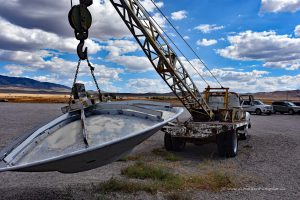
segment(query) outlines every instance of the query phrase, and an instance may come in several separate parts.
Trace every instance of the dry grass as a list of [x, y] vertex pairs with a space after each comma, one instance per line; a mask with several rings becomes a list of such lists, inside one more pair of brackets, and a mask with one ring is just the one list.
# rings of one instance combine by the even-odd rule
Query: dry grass
[[149, 179], [163, 181], [169, 181], [178, 177], [168, 171], [171, 171], [167, 169], [159, 166], [154, 166], [147, 164], [143, 162], [136, 162], [135, 164], [121, 170], [121, 174], [130, 178], [143, 179]]
[[14, 93], [12, 94], [0, 93], [0, 99], [5, 99], [9, 101], [7, 102], [20, 103], [67, 103], [69, 98], [69, 95], [55, 94], [30, 94]]
[[150, 193], [155, 193], [158, 189], [158, 187], [156, 185], [152, 184], [141, 183], [133, 182], [126, 180], [114, 179], [116, 178], [111, 178], [111, 179], [96, 186], [94, 190], [96, 193], [100, 193], [105, 194], [115, 192], [134, 193], [141, 191], [144, 191]]
[[[145, 191], [151, 193], [160, 191], [165, 192], [174, 192], [195, 189], [214, 191], [219, 191], [225, 188], [232, 188], [237, 186], [237, 180], [233, 178], [234, 176], [230, 174], [223, 171], [217, 170], [212, 170], [202, 174], [185, 175], [181, 175], [175, 174], [168, 168], [160, 166], [156, 166], [139, 161], [132, 165], [121, 170], [121, 174], [126, 177], [131, 179], [129, 180], [122, 180], [112, 179], [108, 181], [103, 183], [99, 186], [102, 192], [115, 192], [119, 191], [124, 192], [131, 193], [139, 191]], [[144, 180], [140, 183], [139, 180]], [[132, 181], [133, 178], [136, 181]]]
[[152, 150], [152, 152], [153, 154], [161, 157], [165, 160], [167, 161], [176, 162], [181, 160], [181, 158], [172, 153], [167, 151], [164, 149], [159, 148], [157, 149]]
[[[18, 103], [22, 103], [26, 102], [27, 103], [64, 103], [68, 102], [69, 96], [70, 95], [58, 94], [36, 94], [16, 93], [0, 93], [0, 100], [4, 100], [5, 99], [9, 101], [10, 102]], [[181, 102], [174, 97], [146, 97], [142, 96], [138, 97], [132, 97], [128, 96], [130, 97], [125, 97], [121, 99], [118, 99], [118, 101], [131, 100], [147, 100], [163, 102], [171, 103], [174, 106], [182, 106]], [[257, 97], [257, 98], [262, 100], [263, 102], [268, 104], [272, 104], [273, 101], [286, 99], [286, 97], [278, 98], [280, 97], [272, 98], [263, 98]], [[300, 99], [298, 98], [291, 98], [290, 101], [300, 101]]]
[[234, 180], [232, 176], [227, 173], [220, 171], [213, 170], [215, 171], [211, 171], [203, 175], [195, 176], [188, 177], [186, 180], [187, 187], [190, 187], [194, 189], [200, 189], [214, 191], [219, 191], [225, 188], [232, 188], [236, 186], [235, 180]]
[[135, 161], [140, 160], [140, 156], [136, 155], [138, 156], [126, 156], [120, 159], [119, 160], [119, 161], [124, 162], [131, 161]]

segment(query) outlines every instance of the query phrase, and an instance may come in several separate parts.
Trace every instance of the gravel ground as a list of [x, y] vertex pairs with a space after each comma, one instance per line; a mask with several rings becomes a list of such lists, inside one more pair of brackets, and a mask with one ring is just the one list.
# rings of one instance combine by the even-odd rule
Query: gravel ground
[[[174, 164], [163, 160], [151, 153], [152, 150], [163, 146], [163, 134], [159, 132], [140, 145], [132, 152], [130, 156], [141, 156], [146, 162], [159, 163], [173, 167], [177, 173], [191, 173], [201, 170], [209, 170], [214, 169], [222, 171], [229, 171], [237, 177], [242, 177], [242, 184], [234, 190], [226, 190], [219, 192], [212, 192], [203, 190], [184, 192], [186, 199], [300, 199], [300, 115], [282, 115], [260, 116], [252, 115], [253, 128], [249, 130], [250, 138], [246, 141], [239, 141], [239, 154], [236, 158], [228, 159], [221, 159], [216, 154], [217, 150], [215, 143], [201, 146], [187, 145], [184, 152], [175, 154], [182, 159]], [[142, 192], [131, 194], [116, 193], [105, 197], [96, 195], [91, 192], [92, 186], [115, 177], [120, 177], [120, 170], [135, 161], [116, 162], [94, 170], [75, 174], [62, 174], [57, 172], [43, 173], [24, 173], [10, 172], [0, 173], [0, 199], [106, 199], [165, 199], [167, 194], [159, 193], [152, 195]], [[60, 105], [52, 104], [22, 104], [0, 103], [0, 149], [7, 145], [23, 133], [31, 130], [36, 127], [44, 124], [60, 115]]]

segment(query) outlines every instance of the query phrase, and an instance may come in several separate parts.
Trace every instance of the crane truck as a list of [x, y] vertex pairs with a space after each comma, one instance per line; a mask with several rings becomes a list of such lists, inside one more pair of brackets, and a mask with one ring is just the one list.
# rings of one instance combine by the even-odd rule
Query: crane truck
[[[222, 87], [218, 88], [214, 88], [207, 86], [204, 92], [200, 92], [198, 88], [174, 49], [164, 35], [161, 27], [156, 24], [155, 21], [144, 7], [139, 0], [109, 0], [145, 54], [156, 71], [191, 115], [190, 119], [184, 122], [174, 122], [170, 123], [161, 130], [164, 132], [164, 145], [167, 150], [179, 151], [183, 150], [187, 142], [198, 144], [202, 144], [210, 142], [216, 142], [218, 147], [218, 152], [220, 156], [233, 157], [237, 156], [238, 144], [238, 138], [245, 139], [250, 125], [250, 115], [243, 110], [241, 106], [241, 100], [238, 94], [229, 91], [229, 88]], [[81, 4], [91, 5], [92, 0], [80, 0]]]

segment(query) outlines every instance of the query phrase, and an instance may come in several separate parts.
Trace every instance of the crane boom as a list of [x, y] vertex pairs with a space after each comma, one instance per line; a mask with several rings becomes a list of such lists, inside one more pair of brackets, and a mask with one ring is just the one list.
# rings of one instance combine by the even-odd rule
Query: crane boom
[[110, 0], [110, 1], [136, 40], [139, 44], [153, 66], [158, 73], [177, 97], [191, 114], [195, 121], [210, 120], [213, 118], [213, 112], [199, 91], [183, 64], [161, 32], [160, 28], [155, 25], [152, 19], [138, 0]]

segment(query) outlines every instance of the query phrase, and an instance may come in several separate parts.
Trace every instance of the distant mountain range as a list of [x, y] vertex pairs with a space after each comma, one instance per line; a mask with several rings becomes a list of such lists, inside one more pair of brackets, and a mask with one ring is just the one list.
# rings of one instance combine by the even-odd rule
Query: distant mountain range
[[[0, 75], [0, 93], [36, 93], [40, 94], [47, 93], [61, 93], [68, 94], [70, 91], [70, 87], [58, 84], [47, 82], [42, 82], [34, 80], [29, 78], [17, 77], [12, 77]], [[280, 99], [286, 99], [293, 98], [297, 99], [300, 98], [300, 90], [291, 90], [289, 91], [284, 91], [264, 92], [252, 93], [255, 98]], [[167, 93], [145, 93], [141, 94], [133, 93], [115, 93], [115, 95], [122, 96], [126, 96], [139, 97], [137, 96], [149, 97], [158, 96], [156, 97], [165, 96], [169, 97], [176, 96], [171, 92]], [[93, 90], [88, 92], [93, 93]], [[102, 92], [105, 93], [110, 93], [108, 92]]]
[[54, 93], [62, 93], [69, 92], [70, 88], [66, 86], [58, 84], [47, 82], [42, 82], [34, 80], [29, 78], [19, 77], [12, 77], [0, 75], [0, 92], [29, 92]]
[[262, 92], [254, 93], [253, 95], [258, 98], [273, 99], [279, 99], [283, 100], [290, 99], [300, 99], [300, 90], [289, 90], [287, 91], [282, 91], [266, 92]]

